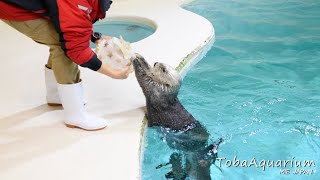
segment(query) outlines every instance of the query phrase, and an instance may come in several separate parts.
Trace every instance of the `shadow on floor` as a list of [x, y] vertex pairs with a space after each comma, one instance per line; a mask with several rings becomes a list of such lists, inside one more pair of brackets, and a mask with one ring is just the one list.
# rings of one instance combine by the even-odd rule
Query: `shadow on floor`
[[18, 124], [22, 123], [26, 120], [39, 116], [47, 112], [58, 110], [62, 110], [63, 109], [62, 106], [49, 106], [46, 104], [44, 104], [31, 109], [30, 109], [20, 112], [14, 114], [6, 117], [0, 118], [0, 130], [3, 129], [9, 128]]
[[[48, 107], [46, 104], [5, 117], [0, 119], [0, 173], [30, 162], [39, 158], [48, 157], [56, 152], [63, 151], [76, 143], [78, 143], [85, 138], [104, 135], [111, 133], [119, 133], [134, 130], [133, 126], [140, 125], [137, 121], [137, 115], [144, 114], [145, 108], [143, 107], [138, 108], [103, 116], [104, 118], [109, 119], [110, 123], [109, 127], [103, 130], [90, 132], [77, 129], [72, 129], [66, 128], [62, 121], [61, 116], [57, 115], [58, 112], [53, 112], [51, 111], [62, 110], [62, 107]], [[99, 150], [99, 146], [104, 144], [102, 143], [94, 147], [92, 151]], [[81, 149], [73, 149], [73, 151], [81, 151]], [[25, 126], [24, 124], [28, 124], [30, 126]], [[41, 122], [41, 125], [36, 123]]]
[[[58, 110], [62, 110], [62, 106], [51, 107], [46, 104], [20, 112], [0, 119], [0, 172], [17, 166], [21, 164], [29, 162], [34, 159], [50, 154], [72, 144], [76, 142], [81, 138], [81, 134], [77, 131], [71, 130], [65, 127], [62, 120], [59, 116], [54, 116], [51, 114], [46, 114]], [[23, 124], [29, 124], [29, 126], [23, 126]], [[39, 124], [36, 122], [42, 122]]]

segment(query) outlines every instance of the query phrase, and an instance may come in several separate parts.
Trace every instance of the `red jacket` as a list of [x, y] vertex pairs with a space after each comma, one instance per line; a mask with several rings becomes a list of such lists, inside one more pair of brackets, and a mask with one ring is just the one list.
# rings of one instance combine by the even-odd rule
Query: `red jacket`
[[60, 36], [61, 47], [69, 58], [76, 63], [84, 67], [87, 67], [95, 71], [100, 69], [102, 63], [97, 57], [90, 47], [90, 41], [92, 33], [93, 33], [92, 28], [94, 22], [105, 17], [105, 13], [109, 8], [112, 1], [108, 0], [2, 0], [0, 3], [0, 19], [13, 20], [30, 20], [40, 18], [47, 18], [51, 20], [56, 30]]

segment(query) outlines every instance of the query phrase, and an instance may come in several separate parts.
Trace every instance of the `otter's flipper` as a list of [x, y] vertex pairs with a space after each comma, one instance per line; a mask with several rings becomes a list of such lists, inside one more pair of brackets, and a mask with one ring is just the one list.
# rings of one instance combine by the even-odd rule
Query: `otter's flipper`
[[182, 164], [182, 155], [178, 153], [173, 153], [172, 155], [171, 153], [170, 159], [168, 163], [158, 165], [156, 168], [157, 169], [161, 168], [170, 164], [172, 165], [172, 170], [165, 175], [165, 176], [167, 179], [180, 180], [184, 180], [186, 177], [186, 173], [184, 168]]
[[216, 159], [218, 156], [218, 148], [219, 146], [223, 141], [222, 137], [221, 139], [220, 137], [217, 141], [210, 145], [206, 147], [205, 152], [204, 150], [205, 155], [204, 159], [210, 159], [212, 164], [214, 164]]

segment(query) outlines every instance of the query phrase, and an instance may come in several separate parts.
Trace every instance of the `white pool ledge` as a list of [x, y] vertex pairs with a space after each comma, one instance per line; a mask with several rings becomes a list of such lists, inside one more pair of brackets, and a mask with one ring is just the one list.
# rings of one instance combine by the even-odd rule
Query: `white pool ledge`
[[[141, 130], [145, 107], [145, 100], [141, 90], [133, 74], [127, 80], [115, 80], [99, 74], [87, 69], [81, 68], [82, 78], [84, 83], [85, 93], [88, 101], [87, 108], [90, 113], [109, 119], [110, 125], [106, 130], [95, 132], [88, 132], [66, 128], [62, 122], [62, 109], [48, 107], [45, 103], [44, 68], [48, 55], [48, 48], [36, 43], [17, 32], [0, 21], [0, 46], [1, 50], [0, 57], [1, 64], [0, 68], [1, 98], [0, 119], [0, 179], [21, 180], [29, 179], [38, 180], [74, 179], [81, 180], [131, 180], [140, 179], [140, 172], [139, 151], [141, 136]], [[121, 20], [136, 21], [156, 28], [155, 33], [145, 39], [132, 44], [135, 50], [140, 53], [151, 63], [158, 61], [167, 63], [174, 67], [181, 65], [185, 70], [196, 62], [198, 56], [202, 54], [214, 39], [214, 29], [210, 22], [198, 15], [183, 9], [178, 6], [182, 1], [173, 2], [172, 0], [120, 0], [115, 2], [108, 13], [107, 18]]]

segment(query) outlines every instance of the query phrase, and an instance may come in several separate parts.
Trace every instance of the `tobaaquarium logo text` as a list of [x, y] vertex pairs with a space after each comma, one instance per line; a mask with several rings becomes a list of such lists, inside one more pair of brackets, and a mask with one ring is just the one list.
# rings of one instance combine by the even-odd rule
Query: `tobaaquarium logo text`
[[[303, 174], [310, 175], [316, 172], [316, 164], [314, 160], [296, 160], [294, 156], [292, 159], [284, 160], [269, 160], [261, 159], [263, 160], [258, 160], [254, 157], [250, 160], [238, 160], [236, 155], [232, 160], [224, 158], [216, 158], [217, 163], [218, 161], [218, 165], [220, 168], [224, 166], [228, 168], [233, 167], [239, 167], [248, 168], [253, 167], [260, 168], [264, 171], [268, 168], [275, 168], [275, 167], [280, 169], [280, 174]], [[289, 168], [293, 169], [293, 171], [289, 171], [291, 170]]]

